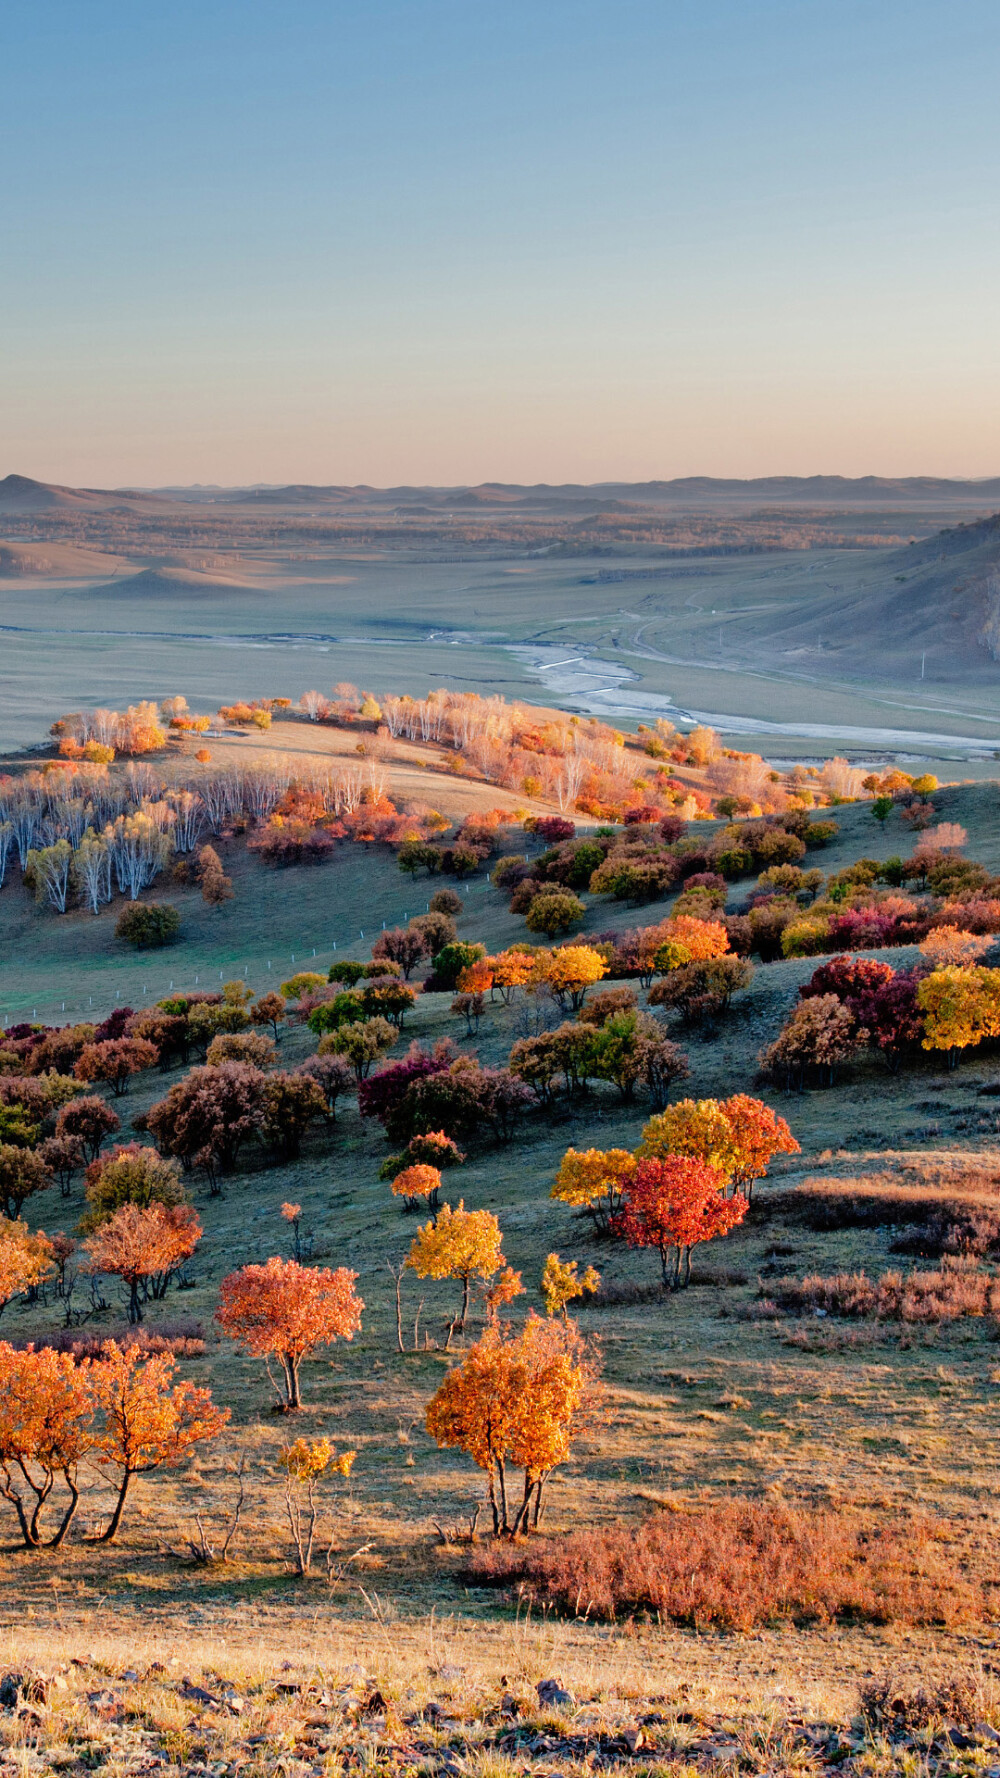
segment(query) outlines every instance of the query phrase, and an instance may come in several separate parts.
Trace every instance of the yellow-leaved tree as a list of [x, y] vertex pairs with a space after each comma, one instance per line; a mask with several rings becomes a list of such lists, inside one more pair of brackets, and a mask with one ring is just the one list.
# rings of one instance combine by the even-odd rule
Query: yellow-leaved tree
[[446, 1350], [455, 1333], [463, 1331], [467, 1320], [472, 1279], [478, 1278], [484, 1286], [504, 1267], [501, 1231], [496, 1217], [489, 1211], [467, 1211], [462, 1199], [455, 1210], [445, 1204], [434, 1220], [420, 1227], [414, 1239], [405, 1263], [418, 1277], [442, 1280], [454, 1278], [461, 1281], [463, 1289], [461, 1307], [449, 1325], [446, 1342]]
[[613, 1217], [621, 1207], [622, 1194], [634, 1174], [636, 1162], [634, 1156], [625, 1149], [575, 1151], [572, 1147], [566, 1152], [550, 1194], [552, 1198], [584, 1210], [590, 1215], [599, 1231], [606, 1232]]
[[928, 1050], [938, 1049], [948, 1053], [949, 1066], [954, 1066], [962, 1049], [975, 1046], [985, 1039], [1000, 1036], [1000, 972], [979, 967], [963, 967], [955, 964], [933, 971], [920, 983], [917, 993], [917, 1003], [923, 1015], [924, 1031], [922, 1046]]

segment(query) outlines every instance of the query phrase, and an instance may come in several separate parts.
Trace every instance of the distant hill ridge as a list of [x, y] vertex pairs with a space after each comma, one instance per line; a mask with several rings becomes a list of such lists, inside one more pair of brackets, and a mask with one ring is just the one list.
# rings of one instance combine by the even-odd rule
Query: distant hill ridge
[[719, 501], [888, 506], [938, 499], [1000, 504], [1000, 477], [973, 480], [926, 477], [891, 478], [872, 475], [852, 478], [834, 475], [721, 478], [698, 476], [630, 483], [560, 484], [516, 484], [496, 482], [449, 487], [294, 484], [227, 488], [196, 486], [153, 490], [76, 488], [42, 482], [13, 472], [0, 480], [0, 513], [142, 506], [146, 502], [251, 506], [302, 505], [408, 508], [435, 514], [520, 507], [575, 511], [628, 512], [631, 508]]

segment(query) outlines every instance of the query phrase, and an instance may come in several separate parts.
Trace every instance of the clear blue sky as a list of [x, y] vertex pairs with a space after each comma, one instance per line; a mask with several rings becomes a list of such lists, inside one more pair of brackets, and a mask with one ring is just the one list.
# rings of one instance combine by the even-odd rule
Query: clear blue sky
[[0, 26], [0, 468], [70, 482], [587, 480], [699, 473], [1000, 473], [1000, 79], [1000, 9], [994, 0], [328, 0], [35, 0], [5, 8]]

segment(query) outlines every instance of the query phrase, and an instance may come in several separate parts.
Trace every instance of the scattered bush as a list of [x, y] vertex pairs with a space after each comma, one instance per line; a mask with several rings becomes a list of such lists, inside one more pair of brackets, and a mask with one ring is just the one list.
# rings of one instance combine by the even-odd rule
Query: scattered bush
[[180, 932], [181, 921], [179, 911], [170, 904], [142, 903], [134, 902], [123, 911], [116, 922], [115, 931], [116, 936], [137, 948], [152, 948], [161, 947], [174, 941]]
[[801, 1624], [857, 1620], [908, 1625], [955, 1624], [978, 1621], [989, 1613], [983, 1588], [957, 1568], [947, 1547], [947, 1526], [931, 1519], [866, 1519], [854, 1514], [737, 1501], [692, 1512], [656, 1515], [634, 1529], [613, 1526], [519, 1547], [492, 1545], [474, 1550], [465, 1577], [470, 1585], [515, 1588], [519, 1596], [578, 1618], [582, 1615], [613, 1621], [636, 1618], [665, 1619], [702, 1631], [713, 1627], [743, 1633], [783, 1618]]

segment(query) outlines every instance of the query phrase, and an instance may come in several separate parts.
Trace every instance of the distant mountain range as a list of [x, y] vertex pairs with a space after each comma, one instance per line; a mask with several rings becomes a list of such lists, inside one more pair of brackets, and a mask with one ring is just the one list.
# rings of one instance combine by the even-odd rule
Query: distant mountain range
[[41, 482], [16, 473], [0, 479], [0, 515], [90, 510], [137, 510], [148, 506], [195, 505], [392, 512], [410, 517], [506, 512], [624, 515], [664, 508], [696, 510], [720, 506], [920, 508], [927, 505], [955, 508], [973, 505], [981, 510], [1000, 503], [1000, 477], [977, 480], [919, 477], [778, 476], [749, 479], [694, 477], [632, 483], [524, 485], [495, 482], [448, 488], [406, 486], [386, 487], [299, 484], [226, 488], [198, 486], [155, 489], [79, 489]]

